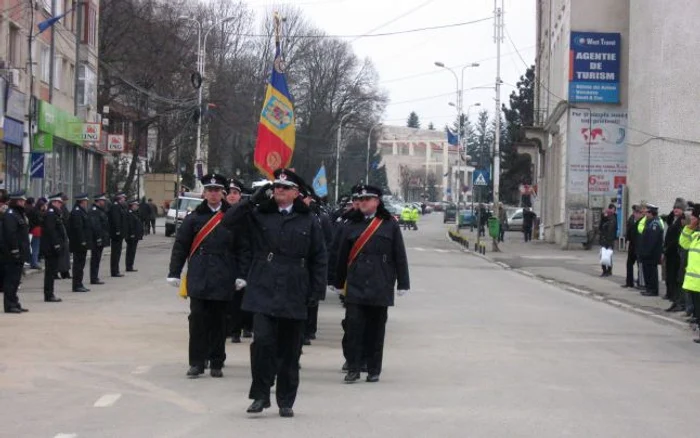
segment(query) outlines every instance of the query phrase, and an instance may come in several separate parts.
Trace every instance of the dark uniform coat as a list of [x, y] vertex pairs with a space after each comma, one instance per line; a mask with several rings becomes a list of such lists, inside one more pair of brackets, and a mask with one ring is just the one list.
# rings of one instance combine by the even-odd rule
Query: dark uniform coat
[[357, 240], [370, 223], [370, 219], [366, 219], [361, 212], [357, 211], [350, 216], [349, 221], [345, 226], [339, 241], [338, 256], [336, 267], [335, 286], [340, 289], [346, 286], [345, 302], [351, 304], [378, 306], [394, 306], [394, 290], [395, 286], [402, 290], [410, 289], [409, 273], [406, 252], [399, 224], [394, 220], [389, 212], [381, 206], [376, 215], [385, 220], [365, 245], [349, 269], [347, 265], [351, 250]]
[[29, 259], [30, 252], [29, 229], [28, 220], [22, 207], [16, 206], [11, 206], [2, 217], [2, 231], [4, 247], [3, 258], [8, 262], [23, 265], [25, 261]]
[[224, 222], [227, 227], [241, 226], [246, 221], [253, 254], [253, 259], [248, 276], [246, 292], [242, 304], [243, 310], [278, 318], [305, 320], [307, 316], [307, 306], [310, 301], [319, 299], [323, 294], [327, 285], [327, 255], [323, 235], [319, 221], [307, 206], [299, 199], [294, 201], [292, 212], [285, 216], [281, 214], [275, 201], [271, 199], [263, 202], [257, 207], [247, 201], [238, 204], [228, 212]]
[[[229, 301], [233, 299], [235, 291], [235, 280], [239, 278], [245, 280], [250, 262], [250, 249], [247, 238], [234, 229], [225, 227], [220, 223], [205, 239], [188, 262], [187, 281], [188, 296], [206, 300]], [[203, 201], [193, 212], [187, 215], [178, 230], [172, 251], [168, 278], [179, 278], [196, 235], [214, 214], [209, 207], [207, 202]], [[221, 208], [224, 213], [230, 209], [229, 205], [224, 199]]]
[[616, 214], [610, 214], [606, 216], [602, 216], [599, 227], [600, 237], [600, 244], [602, 247], [609, 248], [613, 247], [616, 239], [617, 233], [617, 218]]
[[93, 243], [92, 228], [87, 211], [77, 204], [76, 204], [70, 214], [68, 231], [70, 252], [82, 252], [91, 249]]
[[664, 230], [659, 218], [657, 217], [647, 221], [644, 231], [641, 237], [640, 257], [643, 262], [659, 262], [663, 252], [663, 238]]
[[126, 241], [137, 241], [143, 239], [144, 232], [143, 223], [139, 211], [135, 211], [130, 209], [127, 213], [128, 224], [127, 231], [125, 238]]
[[109, 218], [110, 235], [111, 239], [116, 241], [124, 239], [128, 228], [127, 210], [118, 202], [113, 202], [110, 207], [108, 216]]
[[40, 245], [41, 249], [41, 254], [45, 257], [60, 257], [65, 251], [67, 238], [60, 211], [58, 211], [50, 205], [46, 212], [43, 223], [42, 234]]
[[101, 247], [107, 247], [110, 243], [110, 226], [107, 214], [99, 205], [93, 204], [90, 209], [89, 216], [92, 232], [93, 243], [92, 244], [94, 248]]

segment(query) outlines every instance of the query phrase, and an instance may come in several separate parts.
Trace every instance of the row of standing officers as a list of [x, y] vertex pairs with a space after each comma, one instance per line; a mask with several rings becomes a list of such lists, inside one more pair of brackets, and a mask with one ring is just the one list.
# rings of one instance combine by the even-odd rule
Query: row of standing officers
[[[65, 278], [72, 278], [72, 292], [89, 292], [84, 283], [84, 270], [87, 260], [88, 251], [90, 251], [90, 285], [105, 284], [99, 277], [99, 272], [103, 249], [111, 245], [111, 277], [122, 277], [119, 268], [123, 241], [127, 243], [126, 260], [126, 270], [135, 272], [134, 265], [138, 241], [143, 238], [143, 225], [138, 213], [138, 200], [127, 203], [125, 193], [118, 193], [108, 210], [106, 194], [99, 194], [93, 197], [93, 205], [88, 209], [89, 196], [85, 193], [75, 196], [75, 206], [69, 211], [64, 204], [67, 198], [60, 192], [47, 198], [48, 205], [45, 212], [36, 212], [41, 226], [40, 251], [45, 260], [44, 281], [44, 302], [57, 303], [63, 301], [55, 294], [55, 281], [62, 272]], [[0, 216], [2, 234], [0, 240], [4, 262], [2, 268], [5, 313], [20, 314], [29, 310], [20, 304], [18, 293], [25, 261], [30, 260], [29, 221], [25, 210], [27, 198], [24, 190], [9, 194], [9, 208]], [[70, 267], [70, 254], [73, 254], [72, 271]]]
[[189, 378], [204, 374], [205, 362], [209, 361], [211, 377], [221, 377], [225, 359], [226, 315], [230, 302], [242, 294], [242, 310], [253, 313], [254, 341], [251, 346], [252, 381], [248, 397], [253, 401], [246, 412], [258, 413], [271, 406], [270, 391], [276, 380], [276, 400], [281, 416], [291, 418], [299, 384], [299, 359], [305, 338], [313, 333], [319, 300], [324, 299], [327, 288], [342, 291], [346, 307], [344, 350], [348, 364], [347, 383], [357, 381], [363, 364], [367, 362], [370, 382], [379, 381], [388, 306], [393, 305], [395, 286], [401, 295], [409, 289], [408, 263], [399, 225], [383, 207], [380, 190], [369, 185], [354, 188], [357, 209], [348, 210], [334, 222], [313, 203], [313, 190], [290, 169], [278, 169], [274, 174], [274, 183], [259, 188], [246, 200], [230, 205], [224, 198], [226, 189], [241, 192], [244, 186], [237, 180], [228, 181], [220, 175], [212, 174], [202, 177], [204, 201], [182, 222], [173, 246], [167, 282], [176, 287], [183, 286], [181, 277], [184, 266], [188, 265], [185, 284], [190, 303], [189, 328]]

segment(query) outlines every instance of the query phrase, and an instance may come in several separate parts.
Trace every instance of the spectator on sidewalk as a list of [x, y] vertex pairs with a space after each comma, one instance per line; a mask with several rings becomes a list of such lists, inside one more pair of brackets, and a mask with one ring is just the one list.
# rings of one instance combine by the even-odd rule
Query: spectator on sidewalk
[[152, 229], [152, 232], [155, 236], [156, 232], [156, 220], [159, 214], [158, 206], [155, 204], [151, 198], [148, 198], [148, 203], [150, 207], [150, 220], [149, 224]]
[[627, 253], [626, 274], [626, 283], [621, 286], [624, 288], [631, 288], [635, 287], [635, 283], [634, 268], [638, 261], [638, 243], [639, 235], [637, 229], [639, 221], [643, 218], [641, 208], [637, 205], [632, 205], [632, 213], [627, 221], [625, 238], [628, 243]]
[[40, 248], [42, 231], [43, 215], [45, 214], [47, 202], [46, 198], [43, 197], [38, 200], [33, 208], [27, 212], [27, 215], [29, 223], [29, 232], [31, 236], [31, 258], [30, 265], [31, 269], [41, 269], [39, 262]]
[[[615, 240], [617, 236], [617, 221], [616, 208], [614, 204], [610, 204], [604, 212], [599, 225], [600, 237], [600, 244], [603, 249], [613, 249]], [[603, 271], [601, 277], [612, 276], [612, 259], [610, 266], [601, 265]]]
[[148, 204], [144, 195], [141, 199], [138, 210], [138, 218], [141, 223], [143, 231], [143, 234], [148, 235], [150, 234], [150, 227], [151, 207], [149, 203]]
[[483, 204], [479, 204], [478, 221], [478, 235], [481, 237], [485, 237], [486, 233], [485, 234], [485, 229], [488, 222], [489, 215], [486, 208]]
[[668, 230], [665, 237], [664, 244], [665, 277], [666, 281], [666, 294], [664, 298], [669, 300], [673, 303], [666, 311], [671, 312], [683, 310], [683, 297], [680, 285], [683, 279], [679, 277], [681, 259], [679, 241], [683, 226], [684, 213], [687, 206], [684, 198], [676, 198], [673, 208], [667, 219]]
[[647, 218], [644, 230], [642, 234], [642, 246], [640, 250], [641, 259], [646, 290], [641, 293], [644, 296], [658, 296], [659, 292], [658, 283], [658, 266], [660, 263], [663, 252], [663, 239], [664, 227], [658, 216], [658, 206], [651, 204], [647, 204]]
[[505, 229], [507, 226], [507, 213], [503, 205], [503, 203], [499, 203], [499, 235], [498, 242], [504, 242]]
[[[688, 262], [683, 283], [683, 289], [688, 291], [694, 305], [694, 315], [696, 320], [700, 320], [700, 231], [698, 231], [698, 218], [700, 215], [700, 205], [695, 204], [689, 223], [682, 231], [679, 240], [679, 246], [688, 252]], [[695, 338], [694, 343], [700, 343], [700, 338]]]
[[523, 227], [524, 241], [528, 242], [532, 240], [532, 232], [536, 216], [536, 215], [529, 207], [524, 209], [523, 214]]

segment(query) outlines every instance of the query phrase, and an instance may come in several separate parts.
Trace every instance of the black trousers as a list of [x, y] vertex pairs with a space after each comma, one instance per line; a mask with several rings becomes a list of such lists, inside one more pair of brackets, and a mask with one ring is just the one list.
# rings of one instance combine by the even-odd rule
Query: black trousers
[[118, 240], [112, 239], [111, 243], [110, 266], [111, 274], [112, 276], [116, 275], [120, 273], [119, 268], [121, 256], [122, 248], [122, 244], [123, 240], [121, 239]]
[[688, 294], [693, 305], [694, 311], [693, 317], [694, 316], [699, 322], [700, 320], [700, 293], [696, 292], [688, 291]]
[[59, 255], [45, 256], [44, 294], [45, 298], [49, 298], [54, 296], [54, 283], [55, 277], [58, 271]]
[[86, 263], [87, 257], [87, 250], [83, 251], [75, 252], [73, 254], [72, 277], [72, 285], [73, 289], [83, 287], [84, 269]]
[[276, 400], [279, 407], [293, 407], [299, 384], [299, 360], [305, 321], [271, 317], [267, 315], [255, 314], [253, 323], [254, 331], [254, 341], [251, 345], [251, 366], [253, 379], [248, 398], [255, 400], [269, 400], [273, 379], [277, 374], [276, 391]]
[[127, 240], [126, 243], [126, 257], [125, 255], [126, 269], [128, 271], [134, 269], [134, 265], [137, 248], [138, 244], [138, 240]]
[[626, 268], [626, 285], [630, 287], [635, 287], [635, 282], [634, 269], [637, 262], [637, 258], [635, 253], [633, 250], [629, 250], [627, 255]]
[[90, 277], [91, 283], [97, 282], [99, 279], [99, 270], [103, 251], [103, 247], [99, 246], [91, 250], [90, 271]]
[[156, 219], [150, 219], [150, 226], [152, 227], [152, 231], [154, 235], [156, 232]]
[[658, 294], [659, 289], [658, 268], [658, 262], [653, 262], [643, 261], [642, 264], [644, 280], [646, 287], [646, 291], [653, 293]]
[[367, 358], [368, 374], [381, 374], [386, 322], [388, 308], [384, 306], [372, 306], [353, 304], [346, 304], [348, 344], [349, 348], [349, 372], [360, 372], [363, 364], [363, 355]]
[[144, 230], [144, 234], [149, 235], [150, 233], [150, 219], [144, 219], [146, 220], [142, 220], [142, 225]]
[[666, 293], [671, 301], [678, 304], [682, 304], [682, 301], [679, 278], [680, 262], [680, 258], [676, 257], [666, 257]]
[[234, 292], [234, 299], [229, 303], [228, 312], [228, 317], [229, 321], [227, 335], [232, 334], [240, 334], [242, 330], [252, 331], [253, 327], [253, 313], [245, 311], [241, 308], [243, 298], [245, 293], [245, 289]]
[[20, 308], [21, 306], [18, 297], [18, 289], [21, 279], [23, 268], [23, 264], [10, 262], [3, 264], [0, 268], [4, 271], [3, 282], [3, 292], [4, 310], [7, 311], [14, 308]]
[[524, 241], [527, 242], [531, 241], [532, 239], [532, 228], [525, 228], [523, 229], [524, 237]]
[[318, 316], [319, 306], [317, 305], [313, 307], [307, 307], [308, 314], [305, 326], [304, 338], [308, 338], [313, 335], [315, 335], [317, 331], [318, 321]]
[[210, 360], [211, 369], [221, 369], [226, 358], [225, 350], [226, 330], [226, 323], [225, 319], [228, 302], [224, 301], [206, 300], [190, 297], [189, 334], [189, 366], [199, 366], [203, 368], [206, 360]]

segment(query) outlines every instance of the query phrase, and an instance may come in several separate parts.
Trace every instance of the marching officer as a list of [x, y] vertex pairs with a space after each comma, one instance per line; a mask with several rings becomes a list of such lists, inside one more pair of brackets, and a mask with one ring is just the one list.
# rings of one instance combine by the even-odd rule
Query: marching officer
[[108, 217], [105, 208], [107, 199], [105, 193], [95, 195], [93, 204], [89, 213], [89, 216], [92, 229], [92, 236], [93, 240], [91, 248], [90, 273], [90, 285], [100, 285], [105, 283], [99, 279], [99, 272], [103, 250], [106, 247], [110, 245], [110, 226]]
[[127, 234], [125, 235], [126, 247], [126, 272], [138, 272], [134, 267], [135, 258], [139, 240], [143, 240], [144, 233], [143, 222], [140, 216], [139, 209], [140, 207], [138, 199], [132, 199], [129, 203], [129, 208], [127, 216], [128, 220]]
[[[241, 309], [242, 301], [245, 294], [245, 288], [234, 291], [234, 297], [230, 304], [228, 315], [230, 322], [230, 329], [226, 332], [231, 334], [232, 343], [241, 343], [241, 332], [243, 337], [248, 338], [252, 337], [253, 313]], [[232, 206], [237, 204], [241, 201], [243, 193], [248, 191], [243, 182], [233, 177], [229, 182], [228, 191], [226, 197], [226, 201]], [[246, 229], [243, 226], [240, 232]]]
[[44, 291], [44, 301], [49, 302], [60, 302], [63, 301], [55, 296], [54, 287], [55, 278], [58, 271], [59, 259], [64, 254], [67, 238], [61, 214], [61, 208], [63, 204], [62, 193], [58, 193], [49, 197], [50, 204], [45, 216], [42, 228], [41, 248], [41, 252], [44, 256], [45, 260]]
[[250, 253], [245, 236], [236, 233], [229, 228], [220, 225], [224, 215], [229, 209], [229, 204], [223, 199], [226, 180], [223, 176], [216, 174], [207, 174], [202, 179], [205, 199], [193, 212], [186, 216], [177, 233], [172, 251], [169, 271], [167, 282], [179, 288], [181, 272], [186, 262], [188, 263], [187, 280], [187, 293], [190, 300], [189, 331], [189, 364], [188, 377], [195, 378], [204, 373], [206, 360], [210, 360], [210, 373], [212, 377], [223, 377], [222, 369], [226, 356], [225, 351], [226, 329], [226, 313], [229, 303], [233, 299], [234, 289], [242, 289], [246, 284], [245, 278], [250, 261]]
[[87, 208], [89, 197], [86, 192], [75, 197], [75, 205], [70, 214], [68, 231], [69, 237], [69, 248], [71, 253], [73, 253], [72, 288], [72, 292], [88, 292], [89, 290], [83, 285], [84, 269], [87, 258], [87, 253], [93, 242], [92, 229], [88, 215]]
[[115, 197], [114, 201], [109, 210], [109, 218], [111, 245], [110, 264], [111, 277], [123, 277], [119, 270], [122, 250], [122, 245], [126, 234], [128, 230], [128, 223], [126, 203], [126, 194], [120, 191]]
[[345, 227], [341, 236], [337, 263], [336, 288], [344, 288], [346, 292], [345, 298], [349, 355], [348, 373], [345, 378], [345, 383], [353, 383], [359, 379], [363, 361], [366, 357], [368, 370], [367, 382], [377, 382], [381, 372], [386, 319], [388, 307], [394, 305], [394, 286], [398, 286], [397, 294], [402, 297], [410, 288], [409, 273], [406, 252], [399, 224], [394, 221], [390, 213], [385, 209], [381, 200], [382, 194], [381, 189], [371, 186], [362, 186], [359, 191], [359, 210], [349, 217], [349, 222]]
[[4, 270], [3, 287], [4, 295], [3, 299], [5, 313], [13, 313], [18, 314], [29, 311], [22, 307], [18, 298], [18, 289], [22, 275], [24, 262], [28, 259], [30, 252], [29, 231], [28, 220], [24, 211], [26, 199], [25, 190], [10, 194], [9, 208], [3, 216], [2, 225], [2, 233], [4, 240]]
[[663, 244], [664, 228], [658, 217], [658, 206], [647, 203], [646, 223], [641, 238], [640, 256], [643, 267], [643, 273], [646, 289], [641, 294], [645, 296], [658, 296], [659, 292], [658, 266], [660, 263], [663, 252]]
[[274, 172], [273, 199], [268, 194], [269, 186], [260, 187], [250, 199], [229, 210], [224, 221], [227, 227], [234, 227], [248, 222], [253, 255], [246, 293], [243, 300], [242, 309], [254, 312], [254, 341], [251, 345], [252, 382], [249, 397], [253, 402], [248, 409], [247, 413], [259, 413], [270, 406], [270, 389], [277, 374], [276, 399], [281, 417], [294, 417], [293, 407], [299, 384], [299, 359], [308, 307], [313, 306], [326, 287], [327, 266], [326, 251], [319, 222], [299, 197], [299, 188], [305, 185], [303, 180], [289, 169], [279, 169]]

